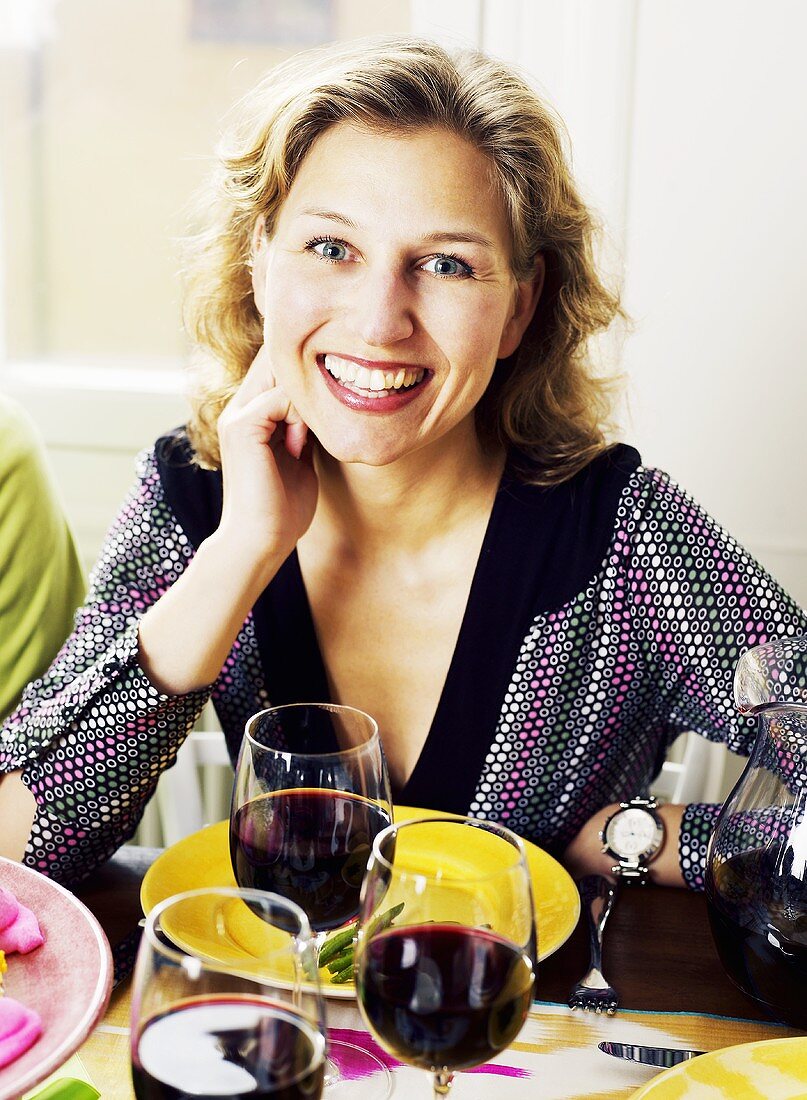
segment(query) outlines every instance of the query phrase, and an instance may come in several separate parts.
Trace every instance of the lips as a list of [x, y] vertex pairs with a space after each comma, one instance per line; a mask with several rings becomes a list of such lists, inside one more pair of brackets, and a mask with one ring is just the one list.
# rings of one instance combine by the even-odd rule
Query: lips
[[342, 404], [355, 411], [379, 414], [395, 412], [418, 398], [426, 389], [433, 373], [430, 369], [401, 363], [381, 363], [349, 358], [328, 353], [318, 355], [316, 360], [321, 376], [332, 395]]
[[365, 364], [329, 353], [322, 356], [322, 364], [331, 376], [345, 388], [368, 399], [383, 399], [398, 391], [410, 389], [422, 382], [427, 373], [424, 368], [394, 364], [379, 366]]

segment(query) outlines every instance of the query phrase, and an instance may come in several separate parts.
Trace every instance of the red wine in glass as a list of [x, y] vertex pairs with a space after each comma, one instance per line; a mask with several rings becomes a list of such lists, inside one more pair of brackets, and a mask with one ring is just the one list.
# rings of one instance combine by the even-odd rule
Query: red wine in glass
[[179, 1002], [146, 1023], [140, 1034], [132, 1060], [132, 1076], [137, 1100], [218, 1100], [225, 1097], [235, 1100], [309, 1100], [321, 1096], [325, 1058], [323, 1034], [287, 1005], [276, 1004], [261, 998], [230, 996], [210, 996]]
[[333, 929], [356, 917], [359, 911], [361, 884], [374, 837], [391, 822], [386, 810], [364, 797], [333, 789], [280, 790], [257, 797], [241, 806], [231, 817], [230, 852], [236, 880], [242, 887], [252, 887], [277, 893], [295, 902], [306, 912], [313, 928], [318, 931]]
[[714, 940], [723, 966], [736, 985], [770, 1015], [801, 1029], [807, 1029], [807, 887], [802, 878], [785, 873], [783, 868], [775, 866], [775, 858], [763, 848], [734, 855], [708, 874], [706, 885], [707, 906]]
[[516, 1037], [526, 1019], [533, 994], [534, 974], [529, 955], [507, 940], [484, 929], [434, 923], [393, 928], [370, 939], [363, 952], [358, 977], [359, 995], [369, 1026], [401, 1061], [427, 1069], [446, 1065], [457, 1071], [484, 1063], [506, 1048]]

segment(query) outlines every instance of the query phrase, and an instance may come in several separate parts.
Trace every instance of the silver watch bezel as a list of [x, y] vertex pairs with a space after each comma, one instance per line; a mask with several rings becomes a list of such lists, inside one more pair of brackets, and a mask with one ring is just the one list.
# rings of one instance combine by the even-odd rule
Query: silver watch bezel
[[[600, 834], [603, 853], [619, 861], [611, 869], [613, 874], [627, 880], [637, 880], [643, 883], [647, 880], [648, 866], [658, 856], [664, 843], [666, 832], [663, 820], [657, 812], [657, 801], [653, 798], [635, 798], [627, 802], [621, 802], [619, 808], [607, 817]], [[608, 834], [614, 821], [628, 810], [639, 810], [647, 814], [653, 822], [654, 827], [652, 837], [645, 849], [639, 853], [625, 854], [613, 846]]]

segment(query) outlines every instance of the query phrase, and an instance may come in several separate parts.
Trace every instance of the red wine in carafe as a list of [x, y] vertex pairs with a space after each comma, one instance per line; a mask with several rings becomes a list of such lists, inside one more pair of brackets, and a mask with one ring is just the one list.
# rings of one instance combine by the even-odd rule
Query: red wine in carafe
[[771, 1016], [807, 1030], [807, 883], [775, 865], [775, 857], [761, 848], [731, 857], [707, 875], [706, 896], [712, 932], [722, 964], [736, 985]]

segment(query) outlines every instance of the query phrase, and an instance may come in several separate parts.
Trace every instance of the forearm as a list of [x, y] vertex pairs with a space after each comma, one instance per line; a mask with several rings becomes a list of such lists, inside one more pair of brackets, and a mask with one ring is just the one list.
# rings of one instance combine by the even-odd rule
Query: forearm
[[0, 834], [8, 854], [18, 859], [22, 841], [31, 828], [31, 797], [37, 804], [35, 823], [41, 823], [40, 840], [24, 854], [26, 863], [71, 882], [82, 876], [132, 835], [162, 770], [170, 765], [210, 694], [206, 691], [170, 696], [158, 692], [138, 664], [136, 624], [132, 623], [80, 673], [70, 659], [76, 650], [88, 651], [87, 636], [73, 638], [44, 681], [32, 685], [0, 734], [0, 772], [5, 772], [0, 810]]
[[3, 731], [0, 764], [10, 770], [0, 777], [0, 855], [15, 859], [69, 885], [82, 879], [132, 836], [163, 769], [170, 766], [206, 700], [207, 692], [169, 697], [161, 696], [137, 666], [133, 633], [117, 647], [122, 668], [104, 674], [112, 659], [92, 667], [56, 700], [43, 700], [40, 709], [11, 719]]
[[0, 856], [20, 861], [23, 857], [29, 838], [36, 811], [36, 801], [33, 794], [23, 783], [21, 771], [17, 770], [0, 776]]
[[243, 624], [258, 597], [282, 564], [281, 555], [257, 557], [215, 533], [201, 545], [194, 558], [180, 578], [144, 615], [139, 625], [139, 655], [141, 667], [155, 687], [166, 695], [177, 695], [203, 689], [217, 678]]

